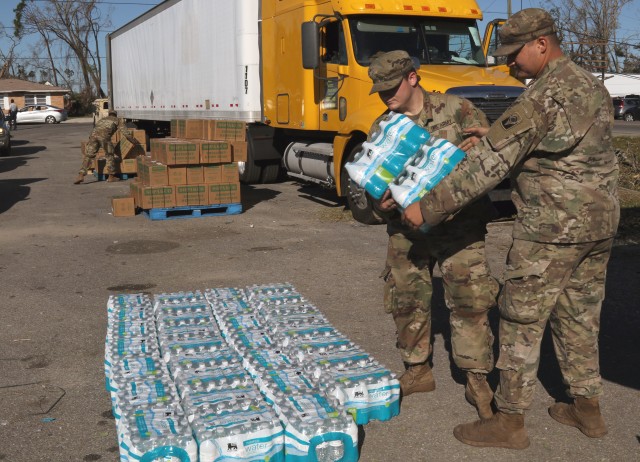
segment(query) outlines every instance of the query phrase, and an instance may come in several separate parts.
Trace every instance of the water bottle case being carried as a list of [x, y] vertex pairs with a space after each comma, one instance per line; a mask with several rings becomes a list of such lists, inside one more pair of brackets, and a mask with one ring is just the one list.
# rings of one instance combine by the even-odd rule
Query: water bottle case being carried
[[433, 137], [423, 128], [418, 126], [408, 117], [398, 113], [390, 112], [387, 117], [379, 123], [380, 129], [372, 136], [371, 141], [363, 143], [362, 151], [355, 157], [353, 162], [347, 163], [345, 167], [352, 181], [362, 187], [375, 199], [380, 199], [385, 191], [389, 188], [393, 198], [401, 208], [405, 208], [433, 189], [466, 155], [462, 150], [446, 140]]

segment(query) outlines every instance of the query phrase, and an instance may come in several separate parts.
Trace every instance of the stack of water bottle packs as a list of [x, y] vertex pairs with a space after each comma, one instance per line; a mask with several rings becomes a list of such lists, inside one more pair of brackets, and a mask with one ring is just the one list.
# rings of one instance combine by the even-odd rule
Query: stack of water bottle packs
[[352, 181], [365, 190], [375, 199], [380, 199], [388, 188], [393, 198], [401, 208], [405, 208], [429, 192], [452, 171], [455, 166], [466, 156], [465, 152], [446, 140], [433, 137], [423, 128], [417, 125], [408, 117], [402, 114], [391, 112], [379, 124], [379, 129], [371, 137], [370, 141], [363, 143], [362, 150], [355, 156], [354, 161], [346, 164], [346, 168]]
[[286, 461], [358, 461], [358, 426], [373, 419], [385, 421], [399, 414], [400, 386], [394, 375], [332, 326], [317, 308], [308, 302], [290, 284], [272, 284], [155, 295], [153, 299], [143, 294], [111, 296], [108, 302], [108, 325], [105, 350], [106, 388], [110, 393], [118, 434], [121, 462], [162, 460], [175, 462]]

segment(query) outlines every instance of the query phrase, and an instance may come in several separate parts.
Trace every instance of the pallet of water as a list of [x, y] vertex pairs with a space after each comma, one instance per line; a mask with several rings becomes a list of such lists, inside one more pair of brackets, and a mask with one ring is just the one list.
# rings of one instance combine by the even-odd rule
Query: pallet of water
[[111, 394], [122, 461], [162, 459], [167, 462], [293, 461], [354, 462], [358, 459], [357, 425], [373, 419], [386, 420], [398, 413], [398, 382], [391, 373], [334, 328], [319, 310], [307, 301], [288, 283], [250, 286], [245, 288], [219, 288], [196, 291], [158, 294], [153, 298], [140, 294], [110, 297], [107, 306], [108, 323], [105, 347], [105, 372], [107, 388]]

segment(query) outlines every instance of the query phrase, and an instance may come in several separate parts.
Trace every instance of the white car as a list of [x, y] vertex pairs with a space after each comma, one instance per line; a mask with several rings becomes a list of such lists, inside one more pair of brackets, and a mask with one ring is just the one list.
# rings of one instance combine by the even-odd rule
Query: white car
[[24, 123], [49, 123], [47, 124], [58, 123], [67, 120], [68, 116], [67, 112], [65, 109], [49, 105], [40, 104], [42, 105], [28, 105], [18, 110], [16, 121], [18, 125]]

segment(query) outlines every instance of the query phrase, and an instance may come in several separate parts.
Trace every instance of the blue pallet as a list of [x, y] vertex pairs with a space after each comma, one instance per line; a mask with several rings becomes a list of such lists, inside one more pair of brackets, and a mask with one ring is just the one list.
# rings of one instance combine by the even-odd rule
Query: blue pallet
[[201, 205], [197, 206], [184, 206], [168, 208], [155, 208], [142, 211], [150, 220], [162, 220], [205, 217], [210, 216], [218, 216], [238, 214], [242, 212], [242, 205], [239, 203], [234, 203], [230, 204]]
[[[108, 178], [108, 174], [99, 174], [94, 169], [93, 173], [94, 177], [96, 177], [98, 181], [104, 181]], [[137, 175], [133, 174], [130, 174], [122, 173], [120, 174], [115, 174], [122, 180], [127, 180]]]

